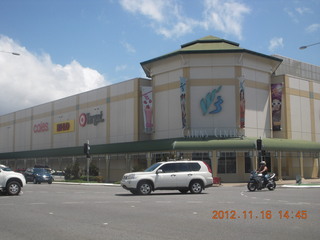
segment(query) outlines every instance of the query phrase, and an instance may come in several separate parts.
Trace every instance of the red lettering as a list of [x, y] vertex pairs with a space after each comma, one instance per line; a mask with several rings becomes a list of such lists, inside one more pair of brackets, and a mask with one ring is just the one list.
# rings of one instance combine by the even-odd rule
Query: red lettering
[[34, 133], [37, 133], [44, 132], [48, 131], [49, 127], [48, 129], [48, 125], [47, 121], [46, 123], [40, 122], [42, 123], [36, 124], [34, 125], [33, 129]]
[[67, 131], [70, 130], [70, 123], [68, 122], [64, 123], [57, 124], [57, 132]]

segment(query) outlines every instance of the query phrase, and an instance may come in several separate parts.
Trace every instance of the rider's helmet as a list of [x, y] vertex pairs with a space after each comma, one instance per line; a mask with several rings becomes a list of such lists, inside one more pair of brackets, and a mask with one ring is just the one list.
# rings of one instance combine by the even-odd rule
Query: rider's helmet
[[260, 164], [261, 165], [266, 165], [266, 162], [265, 161], [261, 161]]

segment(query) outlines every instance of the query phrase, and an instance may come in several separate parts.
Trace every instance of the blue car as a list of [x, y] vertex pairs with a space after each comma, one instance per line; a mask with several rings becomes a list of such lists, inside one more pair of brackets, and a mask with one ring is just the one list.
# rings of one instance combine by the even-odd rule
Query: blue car
[[43, 168], [29, 168], [25, 171], [24, 175], [27, 183], [28, 182], [32, 182], [35, 184], [41, 184], [42, 182], [46, 182], [50, 185], [53, 181], [54, 180], [51, 174], [47, 169]]

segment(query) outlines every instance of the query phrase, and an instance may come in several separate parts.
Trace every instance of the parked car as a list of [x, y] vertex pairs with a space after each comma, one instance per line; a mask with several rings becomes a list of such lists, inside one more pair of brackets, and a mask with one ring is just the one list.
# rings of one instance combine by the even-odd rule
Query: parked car
[[24, 187], [26, 183], [25, 177], [20, 173], [17, 173], [13, 171], [8, 167], [4, 165], [0, 165], [0, 191], [6, 192], [7, 194], [12, 195], [18, 195], [20, 192], [22, 187]]
[[52, 170], [51, 173], [54, 179], [54, 181], [64, 181], [65, 179], [65, 175], [64, 171], [58, 171]]
[[121, 186], [132, 193], [146, 195], [156, 190], [178, 190], [182, 193], [187, 193], [189, 190], [191, 193], [198, 194], [207, 187], [212, 186], [213, 182], [212, 172], [210, 167], [202, 161], [169, 161], [167, 162], [159, 162], [154, 164], [143, 172], [133, 172], [124, 174], [121, 182]]
[[24, 174], [27, 183], [28, 182], [32, 182], [35, 184], [41, 184], [42, 182], [46, 182], [49, 184], [51, 184], [52, 183], [54, 179], [51, 174], [47, 169], [43, 168], [27, 168], [27, 169]]

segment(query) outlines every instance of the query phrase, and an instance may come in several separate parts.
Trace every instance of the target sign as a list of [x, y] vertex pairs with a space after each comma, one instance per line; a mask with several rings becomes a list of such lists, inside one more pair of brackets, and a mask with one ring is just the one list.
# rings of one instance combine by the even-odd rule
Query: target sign
[[87, 121], [87, 119], [86, 114], [82, 113], [79, 118], [79, 123], [81, 127], [84, 127], [86, 125]]

